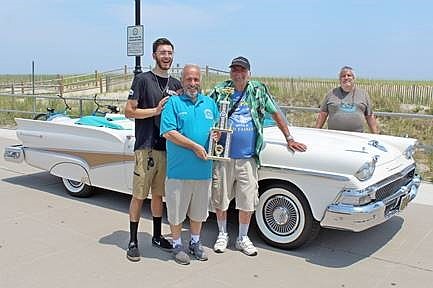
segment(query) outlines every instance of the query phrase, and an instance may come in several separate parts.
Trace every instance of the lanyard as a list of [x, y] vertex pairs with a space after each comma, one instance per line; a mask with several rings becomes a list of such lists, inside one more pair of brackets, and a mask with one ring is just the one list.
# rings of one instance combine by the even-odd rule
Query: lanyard
[[245, 95], [248, 84], [247, 84], [238, 100], [237, 100], [228, 113], [228, 118], [232, 115], [235, 110], [236, 110], [244, 96]]

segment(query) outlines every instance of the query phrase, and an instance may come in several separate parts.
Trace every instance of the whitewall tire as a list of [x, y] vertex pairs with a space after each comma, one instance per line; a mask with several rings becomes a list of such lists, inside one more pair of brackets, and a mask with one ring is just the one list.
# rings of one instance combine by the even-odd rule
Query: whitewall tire
[[65, 188], [68, 194], [72, 196], [79, 197], [88, 197], [92, 195], [92, 187], [82, 182], [72, 180], [65, 178], [62, 177], [62, 181]]
[[274, 183], [268, 183], [260, 187], [260, 191], [259, 203], [255, 213], [255, 218], [258, 228], [259, 235], [269, 244], [273, 246], [285, 249], [291, 249], [299, 247], [314, 239], [317, 235], [320, 229], [319, 223], [313, 218], [310, 207], [302, 193], [295, 187], [287, 183], [276, 182]]

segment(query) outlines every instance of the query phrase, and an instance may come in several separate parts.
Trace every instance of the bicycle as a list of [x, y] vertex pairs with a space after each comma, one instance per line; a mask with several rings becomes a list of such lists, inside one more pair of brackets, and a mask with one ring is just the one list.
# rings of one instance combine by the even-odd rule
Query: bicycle
[[[96, 105], [96, 109], [90, 115], [86, 116], [81, 116], [79, 120], [75, 122], [76, 124], [92, 126], [112, 128], [115, 129], [125, 129], [123, 125], [117, 122], [127, 120], [127, 119], [124, 115], [118, 114], [120, 110], [117, 106], [113, 105], [103, 105], [97, 102], [96, 97], [97, 99], [97, 94], [94, 94], [93, 100]], [[106, 109], [109, 111], [101, 111], [101, 107]]]
[[[96, 108], [91, 115], [94, 116], [101, 116], [105, 117], [106, 115], [110, 113], [113, 114], [117, 114], [120, 112], [120, 108], [118, 106], [114, 105], [102, 105], [97, 102], [96, 97], [97, 99], [97, 94], [95, 94], [93, 100], [97, 107]], [[102, 107], [109, 110], [110, 111], [100, 111], [100, 108]]]
[[52, 120], [55, 118], [60, 117], [68, 117], [68, 113], [71, 109], [71, 107], [67, 104], [66, 100], [63, 96], [58, 94], [57, 96], [63, 100], [65, 107], [66, 108], [62, 111], [56, 111], [55, 108], [49, 107], [47, 107], [47, 112], [43, 113], [36, 114], [33, 118], [33, 120], [51, 121]]

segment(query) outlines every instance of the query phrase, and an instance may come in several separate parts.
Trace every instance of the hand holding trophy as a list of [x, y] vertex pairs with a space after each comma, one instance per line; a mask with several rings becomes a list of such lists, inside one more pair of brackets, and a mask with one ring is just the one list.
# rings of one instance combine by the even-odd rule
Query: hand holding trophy
[[[220, 115], [219, 122], [216, 127], [212, 128], [210, 132], [209, 138], [208, 159], [225, 161], [230, 160], [229, 155], [230, 150], [231, 136], [233, 132], [231, 128], [227, 127], [228, 123], [228, 117], [230, 101], [222, 100], [219, 107]], [[234, 93], [234, 88], [230, 87], [222, 88], [220, 92], [226, 95], [225, 99], [229, 96]]]

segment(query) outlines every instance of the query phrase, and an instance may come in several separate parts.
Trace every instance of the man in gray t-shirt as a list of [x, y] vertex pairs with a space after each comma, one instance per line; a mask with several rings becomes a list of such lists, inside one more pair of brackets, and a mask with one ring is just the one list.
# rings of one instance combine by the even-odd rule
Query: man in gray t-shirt
[[328, 118], [328, 129], [359, 132], [363, 132], [364, 120], [365, 119], [369, 128], [371, 133], [379, 133], [377, 122], [372, 110], [371, 100], [367, 92], [360, 88], [355, 86], [355, 75], [353, 69], [345, 65], [340, 71], [339, 78], [340, 82], [340, 86], [331, 90], [326, 96], [321, 105], [316, 124], [316, 128], [322, 128]]

